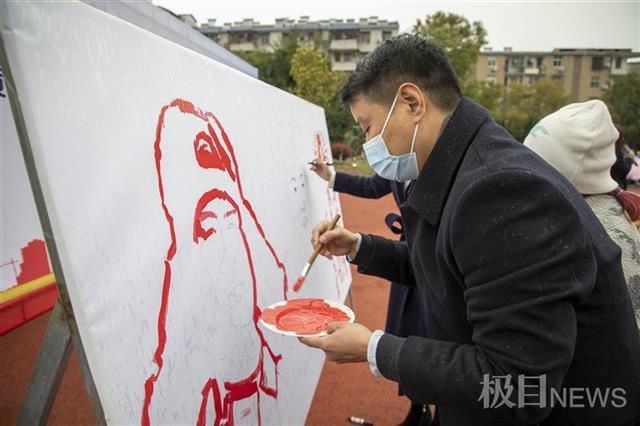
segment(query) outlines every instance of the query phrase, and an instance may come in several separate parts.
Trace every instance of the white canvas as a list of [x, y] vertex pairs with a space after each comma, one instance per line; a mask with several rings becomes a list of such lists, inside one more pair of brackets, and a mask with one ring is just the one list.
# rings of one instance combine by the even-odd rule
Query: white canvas
[[70, 296], [89, 363], [109, 424], [225, 424], [232, 420], [236, 424], [290, 425], [304, 422], [322, 366], [323, 354], [300, 344], [295, 338], [274, 335], [257, 324], [258, 310], [285, 297], [321, 297], [343, 301], [350, 282], [350, 271], [344, 260], [318, 259], [299, 294], [290, 290], [311, 251], [309, 242], [311, 226], [341, 210], [337, 199], [322, 180], [308, 174], [306, 162], [319, 153], [330, 159], [323, 109], [80, 3], [1, 3], [2, 36], [16, 82]]

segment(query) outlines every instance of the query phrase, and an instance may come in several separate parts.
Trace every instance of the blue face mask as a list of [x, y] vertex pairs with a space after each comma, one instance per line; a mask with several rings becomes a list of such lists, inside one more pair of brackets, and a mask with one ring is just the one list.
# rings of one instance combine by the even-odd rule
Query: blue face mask
[[379, 176], [389, 180], [394, 180], [400, 182], [410, 181], [416, 179], [419, 175], [417, 159], [414, 149], [418, 128], [418, 123], [416, 125], [413, 136], [410, 153], [398, 156], [391, 155], [384, 141], [383, 136], [385, 130], [395, 106], [399, 95], [397, 93], [390, 110], [387, 116], [380, 134], [372, 138], [363, 145], [363, 149], [369, 164]]

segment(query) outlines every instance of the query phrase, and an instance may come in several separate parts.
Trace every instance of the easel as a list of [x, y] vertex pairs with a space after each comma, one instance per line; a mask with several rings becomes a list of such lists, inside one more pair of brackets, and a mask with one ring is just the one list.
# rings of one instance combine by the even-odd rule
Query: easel
[[57, 282], [58, 300], [51, 316], [35, 367], [33, 375], [17, 420], [19, 426], [45, 425], [69, 359], [72, 345], [76, 352], [89, 398], [93, 408], [97, 425], [107, 425], [104, 413], [92, 376], [78, 330], [67, 287], [57, 247], [35, 163], [28, 133], [26, 129], [19, 96], [17, 92], [2, 36], [0, 33], [0, 60], [9, 99], [28, 175], [54, 274]]

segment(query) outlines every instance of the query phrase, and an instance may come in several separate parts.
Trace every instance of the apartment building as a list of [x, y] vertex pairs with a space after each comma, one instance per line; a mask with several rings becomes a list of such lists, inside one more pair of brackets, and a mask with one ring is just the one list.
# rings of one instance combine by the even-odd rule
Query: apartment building
[[474, 76], [477, 81], [492, 81], [507, 87], [513, 83], [531, 84], [540, 79], [550, 79], [561, 85], [573, 101], [584, 101], [589, 99], [601, 97], [611, 84], [613, 77], [627, 74], [634, 71], [633, 61], [628, 63], [629, 58], [640, 56], [640, 54], [629, 49], [585, 49], [557, 48], [549, 52], [541, 52], [513, 51], [508, 47], [501, 51], [483, 50], [479, 55], [476, 63]]
[[371, 51], [383, 41], [397, 35], [399, 30], [399, 25], [397, 21], [388, 21], [374, 16], [366, 18], [354, 19], [332, 19], [311, 21], [308, 16], [303, 16], [298, 19], [283, 18], [277, 19], [274, 24], [262, 24], [250, 18], [239, 22], [227, 23], [221, 26], [216, 25], [216, 20], [212, 19], [198, 27], [199, 31], [219, 44], [234, 52], [247, 52], [259, 50], [272, 51], [288, 37], [296, 35], [300, 45], [316, 46], [329, 55], [333, 71], [353, 71], [359, 59]]

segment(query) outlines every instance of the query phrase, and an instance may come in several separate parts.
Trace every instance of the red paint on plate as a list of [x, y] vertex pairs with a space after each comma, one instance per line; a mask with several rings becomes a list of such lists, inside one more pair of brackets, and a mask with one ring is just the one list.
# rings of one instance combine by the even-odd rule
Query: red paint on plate
[[331, 306], [322, 299], [295, 299], [289, 301], [284, 305], [273, 308], [269, 308], [265, 309], [262, 315], [263, 321], [283, 331], [295, 332], [300, 335], [309, 335], [321, 333], [326, 330], [327, 326], [330, 322], [344, 322], [349, 321], [348, 315], [340, 309]]

